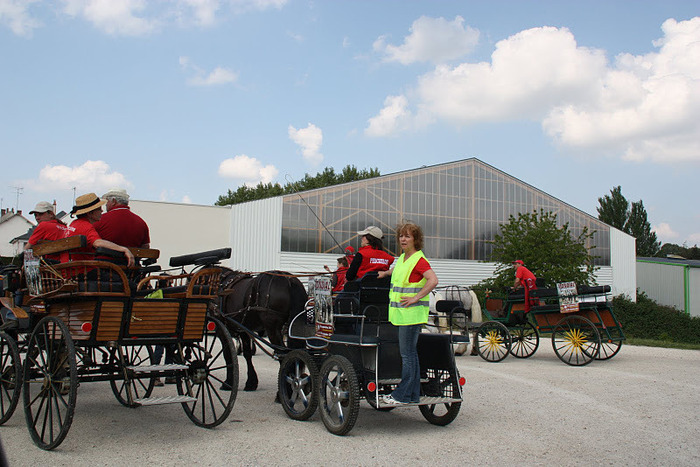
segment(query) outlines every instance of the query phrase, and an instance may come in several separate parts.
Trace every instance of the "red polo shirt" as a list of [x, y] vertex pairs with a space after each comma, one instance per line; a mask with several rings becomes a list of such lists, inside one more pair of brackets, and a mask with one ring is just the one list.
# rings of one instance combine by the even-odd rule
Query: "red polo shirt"
[[[85, 260], [92, 260], [94, 257], [94, 249], [93, 245], [95, 241], [101, 238], [91, 223], [85, 219], [78, 218], [65, 228], [63, 239], [78, 235], [84, 235], [87, 239], [87, 247], [60, 253], [60, 259], [61, 263], [72, 261]], [[90, 253], [92, 254], [80, 254], [80, 252]]]
[[131, 212], [129, 207], [124, 205], [117, 205], [102, 215], [101, 220], [94, 224], [95, 229], [102, 239], [108, 240], [121, 246], [138, 248], [145, 244], [150, 244], [149, 228], [143, 219], [137, 215]]
[[[56, 219], [40, 222], [35, 228], [27, 242], [31, 246], [37, 245], [41, 240], [48, 240], [52, 241], [64, 238], [64, 234], [67, 227], [66, 225]], [[46, 255], [46, 259], [52, 259], [59, 260], [60, 256], [56, 253], [51, 255]]]

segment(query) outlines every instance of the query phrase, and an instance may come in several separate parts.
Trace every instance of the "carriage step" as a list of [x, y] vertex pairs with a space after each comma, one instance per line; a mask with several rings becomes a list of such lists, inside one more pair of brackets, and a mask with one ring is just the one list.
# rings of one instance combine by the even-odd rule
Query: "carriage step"
[[[401, 378], [397, 378], [393, 379], [383, 379], [377, 380], [377, 384], [380, 385], [397, 385], [401, 382]], [[428, 378], [421, 378], [421, 383], [426, 383], [428, 382]]]
[[197, 401], [197, 398], [189, 396], [183, 395], [176, 396], [168, 396], [154, 397], [139, 399], [135, 399], [134, 402], [141, 405], [145, 406], [150, 405], [156, 405], [176, 403], [191, 402]]
[[137, 373], [142, 373], [163, 371], [184, 370], [190, 368], [186, 365], [178, 364], [163, 364], [161, 365], [146, 365], [132, 366], [128, 366], [127, 369], [131, 370]]
[[461, 402], [462, 398], [444, 397], [421, 396], [420, 402], [416, 403], [409, 403], [397, 405], [387, 404], [383, 404], [380, 398], [380, 408], [385, 407], [405, 407], [410, 406], [431, 405], [448, 403]]

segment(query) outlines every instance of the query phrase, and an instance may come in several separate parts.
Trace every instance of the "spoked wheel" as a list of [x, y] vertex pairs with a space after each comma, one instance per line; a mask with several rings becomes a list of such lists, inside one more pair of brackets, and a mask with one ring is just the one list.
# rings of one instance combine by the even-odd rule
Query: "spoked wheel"
[[112, 357], [118, 369], [110, 381], [110, 385], [116, 398], [122, 405], [133, 408], [141, 405], [134, 401], [140, 399], [149, 398], [155, 385], [155, 378], [137, 373], [127, 369], [128, 367], [144, 365], [150, 365], [153, 360], [153, 350], [151, 346], [141, 345], [135, 346], [125, 346], [121, 347], [123, 354], [123, 365], [120, 359], [118, 349], [113, 353]]
[[479, 326], [477, 330], [477, 340], [476, 344], [479, 355], [484, 359], [490, 362], [499, 362], [506, 358], [511, 348], [511, 337], [509, 332], [505, 325], [495, 321], [487, 321]]
[[615, 356], [619, 351], [622, 346], [622, 340], [616, 340], [611, 342], [605, 341], [601, 342], [600, 350], [597, 356], [596, 355], [596, 360], [606, 360], [611, 358]]
[[73, 420], [77, 394], [77, 370], [74, 344], [67, 327], [63, 322], [53, 317], [44, 317], [36, 326], [29, 339], [24, 366], [23, 381], [23, 399], [27, 424], [31, 436], [36, 445], [45, 450], [50, 450], [60, 445], [66, 436]]
[[539, 345], [539, 333], [532, 323], [527, 322], [523, 325], [518, 326], [510, 329], [511, 339], [511, 344], [510, 353], [517, 358], [527, 358], [533, 355], [536, 351]]
[[[457, 379], [459, 375], [453, 374], [446, 370], [438, 370], [428, 369], [428, 381], [424, 386], [424, 391], [427, 395], [435, 397], [452, 398], [461, 398]], [[440, 426], [445, 426], [452, 422], [457, 416], [461, 407], [461, 402], [453, 401], [419, 406], [420, 412], [429, 423]]]
[[11, 418], [17, 406], [21, 391], [21, 386], [22, 374], [19, 353], [17, 345], [13, 338], [0, 331], [0, 426]]
[[224, 325], [213, 317], [207, 324], [207, 329], [201, 341], [182, 345], [182, 349], [176, 356], [177, 362], [188, 366], [185, 377], [179, 374], [176, 378], [178, 394], [191, 396], [197, 400], [181, 403], [188, 416], [196, 425], [209, 428], [217, 426], [227, 418], [233, 407], [237, 394], [239, 373], [236, 350], [230, 334]]
[[574, 315], [566, 318], [559, 322], [554, 328], [552, 335], [552, 344], [555, 352], [561, 361], [567, 364], [574, 366], [582, 366], [588, 364], [595, 359], [599, 352], [600, 348], [600, 336], [598, 331], [594, 324], [586, 318]]
[[356, 422], [359, 412], [359, 385], [356, 373], [352, 365], [348, 359], [339, 355], [333, 355], [326, 359], [321, 367], [320, 373], [319, 396], [319, 407], [322, 420], [328, 431], [337, 435], [345, 435], [351, 430]]
[[318, 366], [308, 352], [301, 350], [293, 350], [282, 359], [278, 375], [278, 389], [280, 401], [284, 410], [290, 418], [297, 420], [306, 420], [314, 414], [318, 406], [318, 392], [315, 388], [318, 384], [319, 372]]

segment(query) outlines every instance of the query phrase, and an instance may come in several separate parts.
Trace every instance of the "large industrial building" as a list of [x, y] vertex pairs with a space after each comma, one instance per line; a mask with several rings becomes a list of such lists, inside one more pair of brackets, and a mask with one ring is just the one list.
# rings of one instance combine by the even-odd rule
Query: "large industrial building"
[[379, 226], [385, 233], [385, 245], [392, 254], [400, 254], [393, 232], [394, 227], [403, 220], [410, 220], [422, 226], [426, 235], [425, 250], [442, 285], [472, 285], [493, 274], [497, 264], [488, 262], [493, 239], [501, 224], [508, 221], [509, 216], [541, 209], [554, 212], [561, 224], [567, 223], [575, 236], [585, 227], [595, 232], [592, 242], [596, 263], [598, 284], [611, 286], [615, 295], [626, 294], [634, 299], [636, 295], [635, 239], [576, 208], [475, 158], [453, 162], [420, 168], [334, 186], [224, 207], [202, 206], [160, 202], [132, 201], [132, 208], [150, 224], [152, 247], [161, 249], [161, 265], [166, 266], [169, 256], [229, 246], [233, 251], [229, 266], [237, 269], [256, 272], [277, 269], [303, 274], [322, 272], [324, 264], [334, 268], [336, 259], [347, 245], [359, 248], [358, 231], [369, 225]]

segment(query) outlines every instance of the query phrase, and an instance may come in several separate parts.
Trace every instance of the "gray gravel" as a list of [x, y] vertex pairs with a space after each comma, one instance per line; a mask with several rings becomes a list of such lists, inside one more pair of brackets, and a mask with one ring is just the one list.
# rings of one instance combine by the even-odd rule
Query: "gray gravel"
[[[348, 436], [338, 437], [327, 433], [317, 413], [307, 423], [289, 420], [279, 405], [273, 403], [278, 364], [263, 354], [255, 357], [262, 387], [255, 393], [240, 392], [231, 416], [220, 427], [209, 431], [191, 423], [179, 405], [127, 409], [116, 402], [107, 383], [84, 383], [79, 389], [75, 419], [65, 442], [53, 452], [45, 452], [34, 446], [27, 431], [21, 407], [0, 431], [11, 466], [52, 464], [76, 466], [153, 464], [160, 465], [202, 464], [207, 465], [375, 465], [415, 464], [570, 465], [610, 464], [663, 465], [700, 465], [700, 351], [624, 346], [615, 358], [579, 368], [567, 366], [556, 358], [548, 341], [543, 341], [537, 353], [527, 361], [510, 357], [499, 363], [489, 363], [478, 357], [457, 357], [460, 373], [467, 378], [464, 403], [457, 419], [446, 428], [429, 425], [416, 408], [400, 408], [390, 412], [377, 412], [363, 401], [357, 424]], [[156, 389], [163, 394], [175, 389], [168, 386]]]

